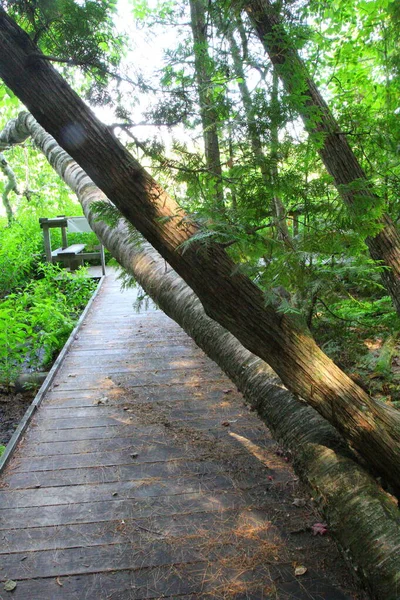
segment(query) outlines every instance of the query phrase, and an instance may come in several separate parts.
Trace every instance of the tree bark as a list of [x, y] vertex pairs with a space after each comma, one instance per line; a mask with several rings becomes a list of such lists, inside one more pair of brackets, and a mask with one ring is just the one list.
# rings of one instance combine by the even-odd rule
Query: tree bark
[[247, 126], [251, 147], [257, 164], [261, 172], [264, 183], [267, 189], [272, 187], [272, 193], [271, 206], [278, 233], [278, 236], [289, 250], [293, 250], [293, 241], [290, 236], [286, 221], [286, 210], [280, 197], [277, 192], [278, 168], [277, 152], [278, 142], [278, 123], [276, 118], [277, 90], [277, 84], [274, 73], [274, 79], [271, 98], [272, 117], [271, 132], [271, 166], [268, 165], [263, 149], [262, 142], [255, 120], [255, 113], [253, 103], [250, 92], [247, 85], [242, 58], [232, 29], [228, 26], [226, 32], [229, 42], [236, 75], [238, 79], [238, 85], [242, 102], [245, 111]]
[[251, 280], [244, 276], [219, 245], [211, 244], [205, 248], [195, 241], [181, 248], [198, 230], [196, 225], [152, 178], [94, 115], [48, 62], [37, 58], [38, 50], [26, 34], [0, 8], [0, 76], [29, 109], [39, 122], [79, 164], [125, 216], [160, 253], [193, 289], [202, 302], [207, 314], [235, 335], [246, 348], [266, 361], [276, 371], [288, 388], [303, 398], [335, 426], [351, 443], [395, 488], [400, 489], [400, 414], [394, 409], [372, 399], [334, 364], [317, 346], [306, 328], [288, 315], [281, 314], [271, 306], [265, 306], [262, 292]]
[[[319, 154], [327, 170], [332, 177], [339, 193], [355, 218], [362, 222], [371, 210], [375, 210], [380, 200], [366, 176], [343, 133], [313, 81], [285, 31], [281, 18], [270, 0], [251, 0], [240, 4], [246, 11], [272, 63], [277, 69], [280, 77], [288, 92], [299, 98], [298, 109], [307, 130], [315, 140]], [[366, 241], [371, 257], [384, 266], [381, 277], [385, 287], [392, 298], [396, 311], [400, 316], [400, 235], [390, 217], [385, 214], [375, 222], [380, 231], [377, 235], [367, 237]]]
[[[122, 218], [115, 229], [96, 219], [92, 206], [93, 201], [106, 201], [105, 197], [81, 169], [36, 122], [32, 116], [25, 113], [7, 126], [9, 144], [22, 142], [29, 134], [56, 171], [77, 195], [93, 229], [113, 255], [136, 279], [162, 309], [181, 326], [236, 384], [247, 400], [272, 430], [275, 437], [294, 453], [295, 467], [300, 476], [311, 486], [313, 496], [319, 499], [319, 507], [323, 510], [333, 534], [373, 597], [380, 600], [397, 600], [397, 593], [400, 583], [400, 520], [396, 504], [354, 460], [351, 452], [333, 427], [312, 409], [294, 398], [284, 387], [268, 365], [245, 349], [232, 335], [208, 317], [196, 295], [171, 268], [165, 269], [165, 260], [145, 242], [140, 247], [133, 240], [128, 226]], [[0, 131], [0, 147], [5, 135]]]
[[218, 116], [213, 95], [213, 88], [210, 73], [210, 63], [211, 59], [209, 55], [208, 41], [206, 31], [206, 24], [204, 0], [190, 0], [191, 26], [194, 44], [193, 46], [195, 69], [198, 86], [198, 92], [205, 150], [206, 164], [214, 183], [214, 191], [213, 195], [216, 200], [216, 205], [220, 208], [224, 207], [222, 176], [218, 130]]
[[9, 200], [9, 195], [11, 191], [18, 193], [18, 189], [16, 180], [15, 175], [13, 171], [9, 165], [3, 154], [0, 153], [0, 169], [4, 174], [6, 176], [7, 180], [2, 193], [2, 201], [7, 214], [8, 225], [12, 224], [14, 217], [14, 215], [11, 204]]

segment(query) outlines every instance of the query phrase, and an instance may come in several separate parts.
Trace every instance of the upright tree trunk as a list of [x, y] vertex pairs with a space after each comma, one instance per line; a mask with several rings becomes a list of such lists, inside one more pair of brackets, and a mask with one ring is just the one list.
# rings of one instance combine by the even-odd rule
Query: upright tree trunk
[[0, 170], [3, 172], [7, 179], [7, 181], [4, 187], [2, 195], [2, 201], [5, 209], [8, 222], [8, 225], [11, 225], [14, 219], [14, 215], [11, 204], [9, 200], [9, 195], [11, 191], [18, 193], [18, 190], [15, 175], [13, 171], [9, 165], [3, 154], [0, 153]]
[[[136, 279], [166, 313], [173, 318], [228, 375], [281, 442], [293, 451], [296, 470], [309, 485], [328, 521], [330, 529], [374, 598], [381, 600], [397, 600], [397, 590], [400, 583], [400, 521], [396, 504], [354, 460], [351, 453], [335, 430], [311, 408], [293, 398], [268, 366], [249, 352], [230, 334], [206, 315], [200, 302], [193, 292], [172, 269], [165, 270], [165, 261], [146, 242], [139, 246], [131, 240], [131, 233], [127, 224], [121, 219], [117, 227], [113, 229], [97, 219], [92, 207], [93, 201], [106, 201], [105, 197], [81, 169], [36, 122], [31, 115], [21, 114], [18, 119], [8, 124], [7, 133], [9, 144], [22, 142], [29, 134], [56, 171], [78, 196], [86, 216], [100, 239], [117, 259]], [[6, 134], [0, 131], [0, 146]]]
[[193, 47], [196, 76], [198, 87], [198, 92], [205, 150], [206, 162], [207, 167], [214, 183], [214, 196], [217, 204], [221, 209], [224, 205], [221, 164], [218, 131], [218, 116], [213, 95], [213, 87], [211, 77], [211, 58], [209, 54], [209, 48], [207, 36], [206, 16], [204, 0], [190, 0], [191, 26], [194, 44]]
[[271, 306], [265, 306], [263, 293], [254, 283], [241, 273], [219, 245], [211, 244], [205, 248], [189, 239], [199, 230], [191, 220], [94, 115], [42, 55], [26, 34], [0, 8], [0, 75], [42, 125], [73, 157], [123, 214], [160, 253], [194, 290], [202, 302], [207, 314], [234, 334], [247, 348], [270, 364], [289, 388], [303, 398], [334, 425], [368, 461], [400, 490], [400, 417], [399, 412], [372, 399], [337, 367], [316, 345], [308, 330], [288, 315], [280, 314]]
[[[278, 123], [276, 111], [272, 111], [273, 115], [271, 130], [271, 163], [269, 166], [263, 150], [262, 141], [255, 120], [255, 113], [253, 103], [250, 92], [248, 88], [241, 55], [232, 28], [228, 27], [226, 33], [230, 46], [236, 75], [238, 79], [238, 85], [245, 112], [251, 147], [257, 164], [261, 172], [264, 183], [267, 189], [271, 187], [273, 192], [271, 200], [271, 206], [279, 237], [289, 249], [293, 249], [293, 242], [289, 233], [286, 221], [286, 211], [282, 201], [277, 191], [278, 172], [277, 159], [278, 133]], [[277, 86], [274, 78], [271, 100], [273, 107], [276, 107], [277, 99]]]
[[[316, 140], [318, 151], [340, 194], [354, 216], [360, 220], [368, 216], [368, 206], [373, 210], [380, 201], [349, 145], [345, 135], [340, 132], [339, 126], [309, 75], [305, 66], [291, 43], [278, 13], [270, 0], [251, 0], [240, 4], [246, 11], [262, 43], [288, 92], [293, 94], [299, 98], [298, 108], [307, 129]], [[400, 236], [394, 224], [388, 215], [383, 215], [376, 223], [381, 229], [377, 235], [367, 238], [366, 242], [372, 258], [386, 267], [381, 276], [384, 284], [393, 301], [396, 310], [400, 316]]]

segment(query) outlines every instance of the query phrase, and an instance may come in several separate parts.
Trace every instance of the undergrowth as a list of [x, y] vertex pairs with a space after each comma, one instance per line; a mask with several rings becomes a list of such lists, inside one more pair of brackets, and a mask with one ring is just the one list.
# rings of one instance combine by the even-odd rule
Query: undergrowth
[[351, 297], [338, 299], [328, 305], [319, 305], [313, 320], [313, 334], [323, 351], [335, 361], [338, 366], [348, 374], [371, 395], [387, 403], [400, 408], [400, 341], [398, 332], [400, 331], [400, 320], [393, 308], [390, 297], [386, 296], [374, 300]]
[[4, 298], [0, 305], [0, 385], [8, 388], [16, 379], [22, 370], [29, 371], [45, 368], [52, 362], [54, 355], [60, 351], [76, 323], [80, 313], [90, 298], [96, 285], [94, 281], [87, 277], [86, 269], [81, 269], [72, 274], [53, 264], [39, 264], [37, 271], [37, 279], [31, 281]]

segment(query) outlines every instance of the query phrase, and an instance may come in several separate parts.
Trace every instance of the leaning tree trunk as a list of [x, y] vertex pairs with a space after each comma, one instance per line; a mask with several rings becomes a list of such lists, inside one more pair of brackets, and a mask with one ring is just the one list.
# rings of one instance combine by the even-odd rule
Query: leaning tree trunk
[[213, 87], [210, 75], [210, 68], [211, 70], [208, 42], [206, 31], [206, 24], [204, 0], [190, 0], [191, 28], [194, 42], [193, 47], [195, 70], [196, 75], [205, 150], [206, 164], [214, 185], [213, 196], [216, 201], [216, 206], [220, 208], [224, 207], [222, 176], [218, 130], [218, 117], [213, 96]]
[[266, 361], [278, 374], [289, 389], [303, 398], [342, 432], [351, 443], [396, 489], [400, 489], [400, 414], [394, 409], [372, 399], [334, 364], [318, 347], [305, 327], [290, 316], [280, 313], [271, 306], [265, 306], [263, 293], [252, 281], [240, 272], [221, 246], [212, 243], [205, 248], [191, 238], [200, 231], [197, 226], [116, 139], [106, 126], [101, 123], [41, 54], [25, 32], [0, 9], [0, 76], [29, 109], [41, 124], [79, 164], [125, 216], [192, 288], [200, 299], [208, 315], [234, 334], [246, 348]]
[[[307, 131], [316, 139], [317, 149], [327, 170], [332, 177], [340, 195], [355, 218], [362, 220], [368, 212], [368, 205], [374, 210], [380, 201], [348, 143], [346, 138], [310, 76], [304, 64], [293, 47], [277, 11], [270, 0], [251, 0], [240, 4], [246, 11], [262, 43], [288, 92], [300, 98], [297, 109], [303, 120]], [[393, 301], [396, 311], [400, 316], [400, 235], [390, 217], [385, 214], [375, 223], [380, 229], [378, 235], [367, 237], [366, 242], [373, 259], [379, 262], [385, 267], [381, 273], [382, 280]]]
[[246, 398], [272, 430], [275, 437], [294, 452], [296, 470], [309, 485], [328, 521], [334, 535], [374, 598], [381, 600], [395, 600], [400, 582], [400, 520], [396, 504], [354, 460], [351, 453], [336, 431], [311, 408], [296, 400], [284, 387], [268, 365], [245, 349], [232, 335], [208, 317], [196, 295], [172, 269], [165, 270], [165, 263], [159, 254], [145, 242], [140, 247], [133, 240], [128, 226], [122, 218], [115, 229], [98, 220], [91, 206], [94, 201], [106, 201], [105, 197], [82, 170], [42, 127], [29, 114], [23, 114], [15, 121], [9, 123], [6, 134], [0, 132], [0, 145], [7, 140], [9, 144], [21, 142], [29, 135], [46, 156], [52, 166], [77, 195], [92, 228], [117, 260], [131, 273], [162, 309], [182, 327], [211, 358], [215, 360], [244, 394]]

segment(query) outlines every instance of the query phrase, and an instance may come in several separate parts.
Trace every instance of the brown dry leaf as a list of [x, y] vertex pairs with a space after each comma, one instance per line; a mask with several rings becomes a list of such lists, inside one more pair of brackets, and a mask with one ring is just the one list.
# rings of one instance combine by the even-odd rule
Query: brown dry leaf
[[308, 570], [305, 566], [301, 565], [297, 565], [299, 566], [295, 567], [295, 571], [294, 573], [296, 577], [304, 575], [307, 571]]

